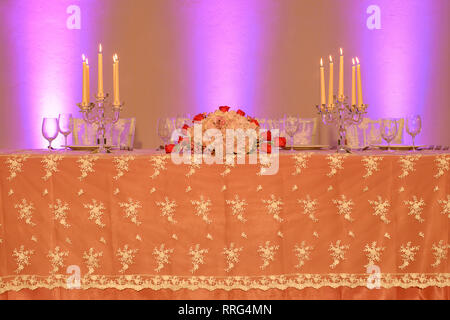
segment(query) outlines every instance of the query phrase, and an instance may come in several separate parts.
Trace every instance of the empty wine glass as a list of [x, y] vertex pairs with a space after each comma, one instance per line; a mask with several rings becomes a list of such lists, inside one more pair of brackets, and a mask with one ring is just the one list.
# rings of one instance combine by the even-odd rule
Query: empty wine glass
[[290, 150], [293, 151], [294, 149], [294, 136], [297, 131], [299, 126], [299, 122], [297, 117], [287, 116], [285, 116], [284, 121], [284, 129], [286, 133], [290, 138], [291, 142], [291, 145]]
[[388, 146], [388, 151], [390, 152], [391, 151], [390, 146], [391, 141], [396, 137], [398, 130], [397, 120], [396, 119], [388, 118], [384, 118], [386, 119], [381, 119], [381, 125], [380, 132], [383, 139], [387, 142]]
[[418, 135], [421, 131], [422, 127], [421, 120], [421, 116], [419, 115], [411, 115], [407, 117], [406, 126], [406, 130], [409, 135], [411, 135], [412, 139], [413, 146], [413, 150], [415, 150], [415, 136]]
[[48, 140], [49, 144], [48, 148], [49, 150], [53, 150], [54, 149], [51, 145], [52, 141], [57, 137], [59, 132], [58, 123], [58, 119], [56, 118], [43, 118], [42, 129], [42, 133], [45, 139]]
[[68, 113], [70, 114], [59, 114], [58, 120], [58, 124], [59, 132], [64, 135], [65, 140], [65, 144], [64, 146], [66, 151], [68, 149], [67, 140], [67, 136], [72, 132], [73, 128], [73, 121], [72, 114]]
[[171, 134], [171, 130], [169, 121], [171, 120], [168, 118], [163, 117], [158, 119], [158, 123], [157, 127], [158, 135], [163, 142], [164, 147], [168, 142], [170, 138]]

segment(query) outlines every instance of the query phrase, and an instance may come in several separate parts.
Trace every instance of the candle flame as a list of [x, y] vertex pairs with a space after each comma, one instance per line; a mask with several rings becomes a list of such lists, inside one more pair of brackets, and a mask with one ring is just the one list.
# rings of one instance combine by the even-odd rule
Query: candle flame
[[117, 54], [114, 54], [113, 59], [114, 62], [117, 62], [118, 61], [118, 57]]
[[103, 45], [99, 44], [99, 53], [102, 53], [102, 46]]
[[344, 49], [340, 48], [340, 53], [341, 57], [343, 54], [343, 50]]
[[82, 54], [82, 59], [84, 63], [86, 60], [86, 58], [84, 54]]
[[323, 67], [323, 60], [321, 57], [320, 62], [320, 66]]
[[356, 63], [359, 64], [360, 64], [360, 62], [358, 58], [359, 57], [354, 58], [356, 59]]
[[355, 60], [356, 59], [352, 58], [352, 64], [355, 65]]
[[331, 54], [329, 57], [330, 63], [334, 62], [333, 61]]
[[88, 58], [86, 58], [86, 65], [89, 65]]

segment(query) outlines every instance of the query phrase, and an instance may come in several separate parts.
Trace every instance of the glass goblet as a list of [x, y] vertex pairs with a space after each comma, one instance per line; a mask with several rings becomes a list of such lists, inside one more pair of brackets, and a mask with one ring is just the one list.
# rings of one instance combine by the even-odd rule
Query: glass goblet
[[72, 132], [73, 128], [73, 121], [72, 114], [68, 113], [70, 114], [60, 114], [58, 118], [58, 124], [59, 132], [64, 135], [65, 141], [65, 150], [68, 150], [67, 140], [67, 136]]
[[388, 118], [384, 118], [386, 119], [381, 119], [381, 125], [380, 129], [381, 137], [387, 142], [388, 146], [388, 152], [391, 152], [390, 145], [391, 141], [396, 137], [398, 130], [397, 120], [396, 119]]
[[49, 143], [48, 149], [51, 150], [55, 149], [51, 146], [52, 141], [57, 137], [59, 132], [58, 123], [58, 119], [56, 118], [43, 118], [42, 128], [42, 132], [43, 136]]
[[421, 116], [419, 115], [411, 115], [407, 117], [406, 122], [406, 130], [409, 135], [411, 135], [412, 139], [413, 146], [413, 150], [415, 150], [415, 136], [419, 134], [421, 131], [422, 127], [421, 120]]
[[298, 117], [285, 116], [284, 121], [284, 129], [286, 133], [290, 138], [291, 142], [291, 145], [290, 150], [293, 151], [294, 149], [294, 136], [297, 131], [299, 127]]
[[158, 135], [163, 142], [164, 147], [170, 139], [170, 129], [168, 121], [170, 119], [163, 117], [158, 119], [157, 130]]

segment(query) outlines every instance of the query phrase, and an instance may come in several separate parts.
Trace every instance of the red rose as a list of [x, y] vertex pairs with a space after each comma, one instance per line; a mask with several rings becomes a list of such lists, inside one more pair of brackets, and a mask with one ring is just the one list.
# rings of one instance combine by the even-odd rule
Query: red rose
[[284, 137], [278, 137], [278, 146], [281, 147], [285, 147], [286, 145], [286, 138]]
[[167, 154], [172, 153], [173, 149], [175, 146], [174, 144], [168, 144], [170, 145], [165, 145], [165, 151]]
[[186, 130], [190, 127], [188, 126], [190, 125], [184, 124], [182, 128], [184, 130]]
[[204, 119], [204, 115], [201, 113], [199, 114], [198, 114], [194, 117], [193, 121], [202, 121]]
[[229, 106], [221, 106], [220, 105], [219, 110], [223, 112], [228, 112], [230, 108]]
[[255, 119], [251, 119], [250, 121], [251, 123], [255, 123], [255, 124], [258, 128], [260, 126], [257, 120]]
[[267, 153], [267, 154], [271, 154], [271, 144], [266, 142], [261, 145], [261, 150]]
[[179, 136], [178, 143], [179, 145], [184, 139], [184, 137], [183, 136]]
[[237, 114], [242, 115], [240, 116], [245, 116], [245, 112], [239, 109], [237, 112]]

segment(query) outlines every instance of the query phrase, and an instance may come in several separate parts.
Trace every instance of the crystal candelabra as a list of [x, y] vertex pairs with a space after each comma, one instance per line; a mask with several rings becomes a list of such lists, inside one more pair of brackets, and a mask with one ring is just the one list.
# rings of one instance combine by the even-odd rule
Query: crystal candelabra
[[115, 124], [119, 119], [120, 112], [124, 103], [116, 104], [111, 104], [111, 108], [112, 114], [108, 114], [107, 110], [104, 106], [109, 104], [107, 103], [108, 93], [104, 97], [96, 97], [96, 102], [85, 105], [81, 104], [82, 103], [77, 104], [83, 116], [84, 121], [89, 124], [96, 124], [98, 129], [97, 130], [97, 142], [99, 146], [96, 152], [101, 153], [108, 153], [112, 152], [106, 147], [106, 140], [105, 136], [106, 130], [106, 126], [109, 124]]
[[334, 101], [332, 105], [328, 105], [324, 104], [316, 106], [322, 118], [323, 123], [327, 125], [330, 124], [334, 124], [338, 128], [339, 134], [337, 150], [338, 153], [351, 153], [350, 149], [347, 145], [346, 139], [347, 127], [352, 125], [356, 125], [361, 123], [366, 112], [368, 105], [365, 104], [361, 105], [349, 105], [347, 102], [347, 97], [345, 97], [338, 99], [334, 95]]

